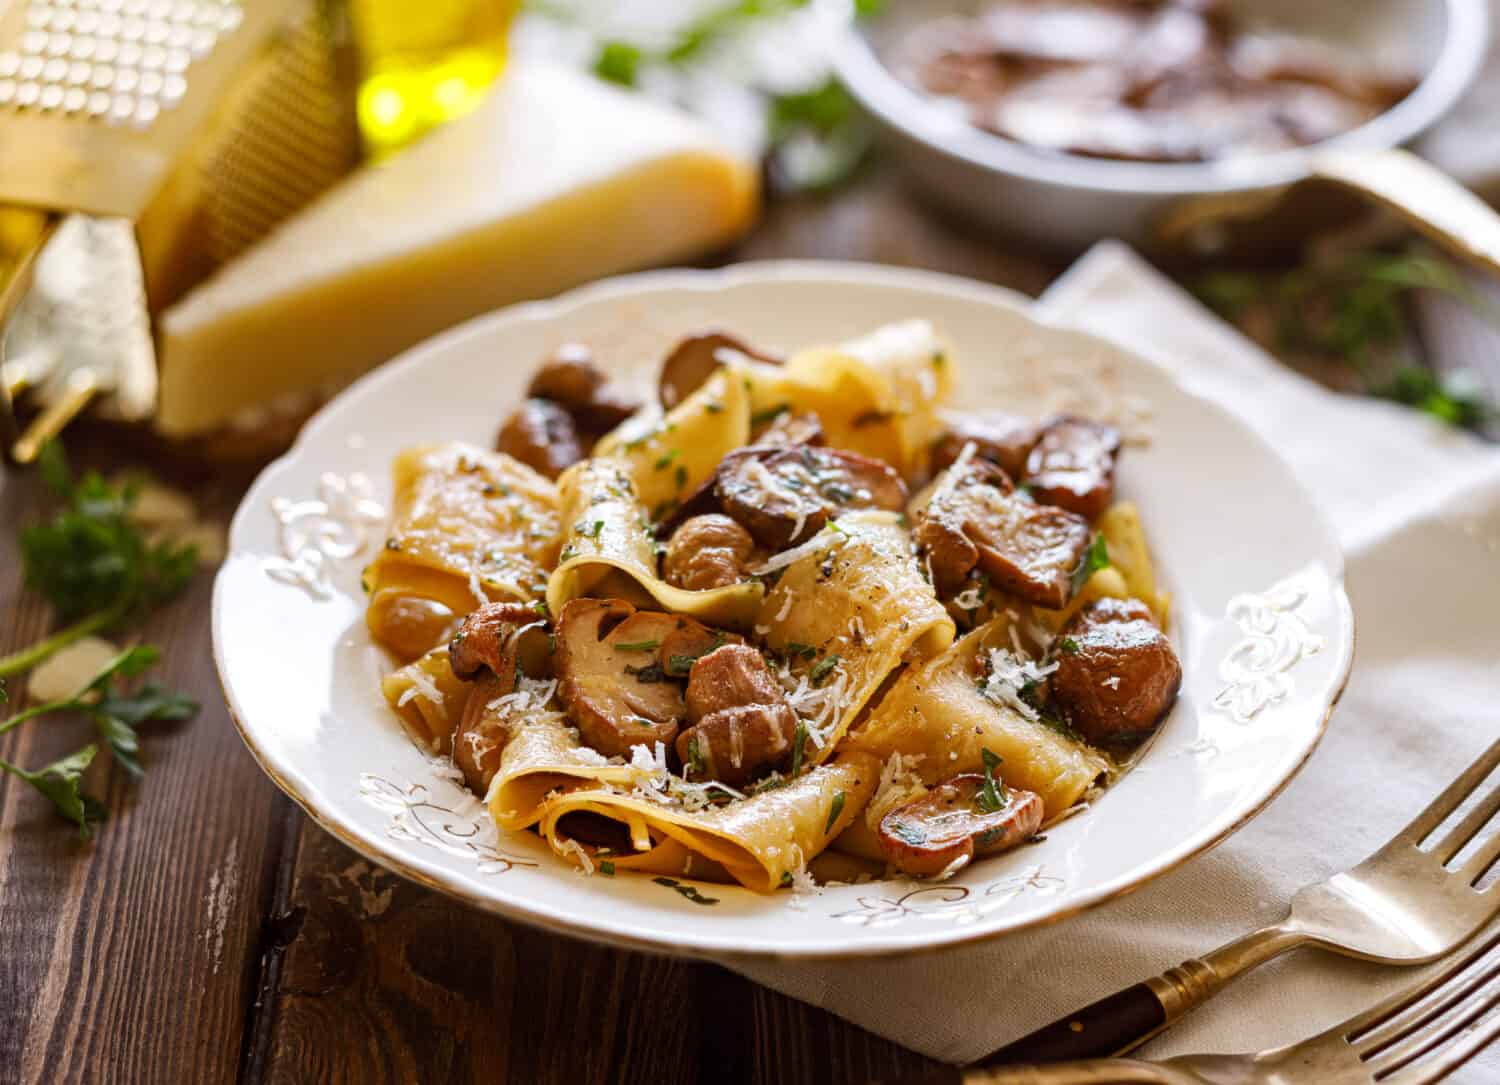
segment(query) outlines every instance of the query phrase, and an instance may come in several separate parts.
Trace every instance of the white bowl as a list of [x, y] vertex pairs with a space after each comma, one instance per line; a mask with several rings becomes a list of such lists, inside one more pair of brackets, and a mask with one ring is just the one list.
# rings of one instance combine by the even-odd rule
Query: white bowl
[[[1243, 825], [1284, 786], [1314, 749], [1349, 670], [1354, 635], [1340, 552], [1318, 512], [1282, 462], [1234, 417], [1181, 389], [1155, 366], [1096, 337], [1039, 323], [1009, 291], [931, 273], [832, 263], [768, 263], [717, 271], [668, 271], [621, 278], [475, 320], [414, 349], [347, 390], [308, 424], [294, 448], [261, 475], [234, 518], [229, 555], [215, 585], [212, 641], [226, 697], [246, 744], [270, 776], [318, 822], [363, 855], [419, 882], [520, 921], [601, 941], [681, 955], [805, 958], [901, 953], [990, 937], [1061, 918], [1125, 892], [1201, 852]], [[408, 741], [377, 689], [387, 663], [366, 634], [359, 569], [382, 538], [391, 457], [406, 444], [456, 438], [487, 444], [541, 357], [566, 339], [588, 341], [604, 360], [648, 389], [664, 349], [687, 331], [716, 325], [773, 350], [841, 340], [892, 319], [929, 318], [951, 342], [960, 372], [960, 404], [1046, 410], [1058, 389], [1077, 407], [1140, 418], [1149, 407], [1150, 447], [1128, 449], [1121, 463], [1119, 491], [1139, 504], [1165, 583], [1173, 592], [1173, 635], [1186, 670], [1181, 699], [1136, 767], [1089, 809], [1050, 829], [1044, 842], [975, 864], [947, 883], [892, 881], [763, 895], [731, 886], [701, 886], [714, 905], [697, 904], [643, 876], [582, 877], [528, 833], [497, 836], [476, 800]]]
[[[999, 230], [1046, 245], [1078, 250], [1102, 238], [1120, 238], [1142, 247], [1158, 243], [1155, 226], [1168, 212], [1192, 197], [1276, 188], [1308, 178], [1319, 152], [1326, 149], [1377, 151], [1406, 144], [1430, 128], [1454, 106], [1481, 69], [1489, 42], [1487, 0], [1234, 0], [1230, 8], [1251, 24], [1327, 40], [1394, 69], [1421, 73], [1421, 83], [1410, 95], [1366, 124], [1317, 146], [1196, 163], [1145, 163], [1042, 152], [978, 128], [945, 104], [902, 81], [892, 70], [893, 58], [906, 34], [917, 24], [947, 15], [974, 13], [995, 0], [893, 0], [880, 15], [847, 30], [836, 53], [837, 72], [854, 97], [884, 128], [890, 145], [914, 178], [943, 203]], [[833, 18], [848, 22], [849, 0], [820, 0]]]

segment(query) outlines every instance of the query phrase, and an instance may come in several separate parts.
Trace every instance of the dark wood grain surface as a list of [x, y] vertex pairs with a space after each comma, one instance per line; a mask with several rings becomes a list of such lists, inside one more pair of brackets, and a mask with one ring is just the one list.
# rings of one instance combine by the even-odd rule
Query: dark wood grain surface
[[[923, 1060], [813, 1008], [767, 991], [721, 968], [605, 949], [540, 933], [479, 913], [371, 866], [311, 824], [256, 767], [227, 717], [210, 657], [208, 572], [138, 633], [164, 649], [163, 677], [203, 702], [196, 720], [150, 732], [143, 742], [147, 775], [137, 786], [100, 758], [89, 777], [111, 813], [92, 843], [83, 844], [30, 789], [0, 779], [0, 1082], [194, 1083], [377, 1083], [798, 1082], [838, 1085], [923, 1065]], [[1012, 254], [931, 217], [892, 180], [876, 177], [835, 198], [779, 205], [732, 259], [816, 256], [937, 268], [1037, 292], [1059, 267]], [[0, 654], [30, 643], [50, 627], [47, 609], [23, 591], [14, 530], [42, 505], [38, 480], [10, 472], [0, 484]], [[0, 738], [0, 758], [35, 767], [89, 741], [82, 722], [47, 719]], [[104, 437], [83, 435], [74, 448], [102, 466], [138, 461]], [[227, 517], [242, 488], [222, 481], [206, 497], [209, 510]]]

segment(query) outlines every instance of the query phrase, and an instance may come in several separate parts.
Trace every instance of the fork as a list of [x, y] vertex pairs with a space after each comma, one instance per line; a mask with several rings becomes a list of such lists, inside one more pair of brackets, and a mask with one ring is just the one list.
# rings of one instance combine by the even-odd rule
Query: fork
[[[992, 1053], [982, 1063], [1043, 1063], [1104, 1057], [1127, 1052], [1198, 1007], [1244, 972], [1300, 946], [1312, 945], [1350, 957], [1389, 964], [1414, 965], [1436, 960], [1464, 943], [1500, 911], [1500, 894], [1493, 885], [1480, 892], [1477, 884], [1500, 857], [1500, 831], [1458, 863], [1454, 862], [1500, 810], [1500, 785], [1475, 798], [1483, 782], [1500, 764], [1500, 742], [1496, 742], [1387, 844], [1353, 868], [1297, 892], [1285, 919], [1101, 1000]], [[1476, 804], [1455, 824], [1430, 843], [1428, 839], [1472, 798]]]
[[1475, 950], [1429, 979], [1391, 997], [1367, 1011], [1302, 1042], [1252, 1055], [1188, 1055], [1156, 1063], [1122, 1058], [988, 1069], [950, 1070], [909, 1081], [911, 1085], [1085, 1085], [1144, 1083], [1148, 1085], [1377, 1085], [1433, 1085], [1470, 1060], [1500, 1036], [1500, 931], [1495, 931]]

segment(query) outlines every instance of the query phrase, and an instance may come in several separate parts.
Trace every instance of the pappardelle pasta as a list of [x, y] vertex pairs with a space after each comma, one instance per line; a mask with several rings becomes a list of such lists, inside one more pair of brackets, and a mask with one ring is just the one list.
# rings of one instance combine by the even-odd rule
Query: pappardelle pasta
[[762, 893], [805, 882], [811, 863], [936, 878], [1035, 837], [1042, 827], [1076, 811], [1160, 723], [1177, 695], [1182, 670], [1165, 632], [1169, 612], [1135, 507], [1113, 497], [1120, 435], [1105, 423], [1069, 416], [1036, 421], [997, 412], [961, 413], [948, 408], [956, 361], [928, 323], [909, 320], [837, 347], [808, 349], [783, 361], [716, 332], [688, 337], [665, 359], [655, 401], [642, 406], [609, 382], [583, 346], [565, 346], [537, 370], [526, 400], [502, 426], [495, 451], [451, 442], [406, 451], [397, 460], [395, 518], [385, 547], [367, 572], [369, 630], [398, 663], [382, 690], [414, 741], [452, 762], [503, 830], [538, 832], [558, 855], [589, 873], [637, 872], [735, 882]]

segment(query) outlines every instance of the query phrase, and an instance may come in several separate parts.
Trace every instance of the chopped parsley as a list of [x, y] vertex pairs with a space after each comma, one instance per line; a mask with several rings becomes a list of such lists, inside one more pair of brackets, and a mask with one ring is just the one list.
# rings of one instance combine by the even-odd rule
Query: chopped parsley
[[724, 412], [726, 408], [723, 403], [715, 400], [709, 400], [704, 404], [706, 411], [712, 414], [718, 414]]
[[841, 661], [841, 656], [837, 654], [830, 654], [813, 666], [809, 673], [809, 678], [815, 687], [821, 686], [829, 674]]
[[574, 530], [577, 534], [587, 538], [598, 539], [604, 526], [604, 522], [601, 518], [591, 522], [583, 521], [574, 525]]
[[794, 884], [794, 880], [790, 871], [783, 871], [779, 885], [784, 888], [789, 888]]
[[1111, 563], [1106, 542], [1103, 535], [1099, 533], [1094, 539], [1080, 564], [1072, 574], [1072, 594], [1076, 595], [1092, 576], [1096, 572], [1109, 567]]
[[834, 796], [824, 830], [826, 836], [834, 827], [845, 806], [846, 798], [845, 792], [839, 791]]
[[996, 779], [995, 770], [1002, 762], [1001, 758], [986, 747], [980, 750], [984, 767], [984, 785], [975, 798], [975, 805], [983, 813], [996, 813], [1006, 806], [1009, 800], [1003, 781]]
[[772, 422], [782, 415], [790, 411], [790, 404], [783, 403], [752, 413], [751, 424], [757, 426]]
[[919, 826], [907, 821], [899, 820], [892, 823], [890, 832], [904, 843], [914, 847], [924, 845], [929, 841], [926, 834]]
[[795, 731], [790, 776], [794, 778], [800, 773], [803, 763], [805, 746], [809, 735], [806, 724], [803, 720], [799, 719]]
[[658, 683], [664, 680], [664, 671], [660, 662], [654, 662], [641, 667], [635, 667], [628, 664], [625, 668], [625, 672], [634, 677], [639, 682], [646, 684]]
[[674, 476], [676, 487], [680, 490], [686, 487], [688, 479], [688, 473], [686, 467], [679, 464], [674, 472]]
[[615, 649], [621, 651], [654, 651], [660, 648], [662, 642], [658, 639], [651, 639], [634, 642], [619, 642], [614, 645]]
[[656, 460], [654, 464], [654, 469], [661, 472], [671, 466], [680, 454], [680, 449], [674, 447], [670, 449]]
[[785, 652], [789, 659], [794, 659], [799, 657], [807, 659], [813, 658], [818, 653], [814, 646], [795, 641], [791, 641], [786, 644]]
[[1058, 651], [1064, 654], [1073, 655], [1077, 654], [1080, 648], [1078, 641], [1072, 637], [1062, 637], [1058, 643]]
[[531, 609], [541, 617], [545, 619], [550, 617], [550, 612], [548, 604], [545, 599], [538, 599], [529, 604]]
[[653, 882], [673, 890], [686, 899], [696, 904], [705, 905], [711, 905], [719, 903], [718, 899], [705, 896], [694, 886], [681, 883], [669, 877], [660, 876], [653, 878]]
[[603, 860], [598, 865], [598, 871], [606, 877], [614, 877], [616, 870], [614, 863], [609, 860]]
[[689, 759], [689, 774], [700, 776], [707, 775], [707, 767], [700, 748], [698, 735], [689, 739], [687, 747]]

